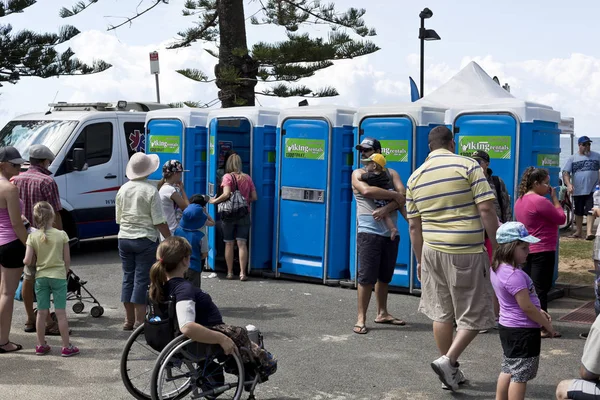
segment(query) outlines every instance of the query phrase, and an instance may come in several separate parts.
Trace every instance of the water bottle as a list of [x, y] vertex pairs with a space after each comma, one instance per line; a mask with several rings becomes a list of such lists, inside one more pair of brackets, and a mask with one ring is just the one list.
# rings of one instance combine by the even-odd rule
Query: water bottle
[[593, 196], [593, 202], [594, 208], [600, 208], [600, 185], [596, 185], [595, 190]]
[[259, 344], [259, 332], [257, 328], [253, 325], [248, 325], [247, 324], [246, 329], [248, 333], [248, 336], [251, 341], [257, 344]]
[[161, 320], [160, 316], [155, 316], [151, 318], [150, 318], [149, 322], [160, 322]]

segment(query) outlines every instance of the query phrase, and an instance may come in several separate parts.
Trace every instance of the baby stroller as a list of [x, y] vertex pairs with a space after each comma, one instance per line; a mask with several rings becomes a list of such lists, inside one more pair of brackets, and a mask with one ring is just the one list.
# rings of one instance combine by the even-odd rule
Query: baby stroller
[[[82, 313], [85, 307], [85, 302], [95, 304], [90, 311], [90, 315], [95, 318], [102, 316], [104, 312], [103, 308], [95, 297], [89, 292], [85, 286], [88, 282], [82, 280], [70, 269], [67, 279], [67, 301], [73, 300], [77, 301], [72, 306], [72, 311], [78, 314]], [[86, 293], [82, 296], [82, 289]]]
[[[243, 359], [252, 359], [249, 349], [239, 348], [239, 354], [225, 355], [219, 345], [209, 345], [192, 341], [179, 332], [176, 320], [174, 301], [169, 301], [156, 306], [150, 305], [145, 324], [140, 326], [132, 333], [123, 350], [121, 361], [121, 375], [128, 392], [139, 400], [154, 399], [181, 399], [186, 398], [201, 399], [240, 399], [244, 391], [249, 393], [248, 400], [255, 399], [254, 392], [257, 385], [266, 381], [277, 370], [276, 361], [268, 371], [253, 362], [244, 362]], [[257, 329], [247, 331], [249, 338], [263, 349], [263, 336]], [[144, 354], [137, 354], [141, 349]]]

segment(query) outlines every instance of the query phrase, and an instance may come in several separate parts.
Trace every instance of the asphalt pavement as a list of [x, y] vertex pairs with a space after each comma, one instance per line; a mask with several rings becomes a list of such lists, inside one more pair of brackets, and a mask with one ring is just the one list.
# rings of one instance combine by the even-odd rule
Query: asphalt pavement
[[[393, 315], [409, 322], [405, 327], [374, 325], [375, 308], [373, 302], [369, 312], [368, 335], [358, 335], [351, 332], [356, 319], [356, 290], [313, 284], [255, 278], [245, 282], [226, 280], [221, 273], [217, 278], [204, 278], [201, 283], [219, 307], [227, 323], [237, 325], [254, 324], [264, 333], [266, 348], [278, 358], [278, 371], [269, 381], [259, 386], [256, 392], [257, 399], [301, 400], [400, 399], [493, 399], [502, 356], [497, 330], [479, 335], [460, 359], [461, 367], [470, 382], [455, 394], [441, 389], [441, 384], [428, 364], [438, 357], [429, 320], [417, 311], [419, 297], [390, 293], [389, 308]], [[34, 355], [35, 334], [23, 333], [25, 315], [22, 303], [15, 303], [11, 340], [25, 346], [21, 352], [0, 355], [0, 399], [26, 398], [31, 399], [131, 399], [120, 380], [119, 363], [121, 351], [129, 333], [121, 330], [124, 315], [120, 304], [121, 268], [114, 238], [84, 243], [73, 253], [73, 270], [87, 282], [86, 286], [98, 299], [106, 311], [101, 318], [91, 318], [89, 304], [81, 315], [71, 311], [72, 302], [68, 303], [69, 324], [73, 330], [72, 343], [80, 348], [81, 355], [70, 358], [60, 358], [60, 339], [56, 337], [47, 338], [54, 351], [42, 357]], [[559, 339], [543, 340], [540, 367], [537, 378], [529, 383], [527, 399], [553, 399], [555, 387], [560, 380], [576, 376], [584, 344], [578, 333], [589, 330], [589, 326], [556, 322], [555, 326], [564, 336]], [[549, 303], [554, 320], [582, 304], [583, 300], [564, 298]]]

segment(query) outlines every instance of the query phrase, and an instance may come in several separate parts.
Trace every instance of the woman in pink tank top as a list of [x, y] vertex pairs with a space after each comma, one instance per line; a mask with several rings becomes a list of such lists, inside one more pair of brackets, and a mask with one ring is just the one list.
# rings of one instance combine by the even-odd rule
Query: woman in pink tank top
[[227, 268], [227, 279], [233, 279], [234, 244], [237, 242], [239, 253], [240, 275], [240, 280], [244, 281], [247, 280], [246, 273], [246, 269], [248, 262], [248, 242], [251, 225], [250, 212], [250, 206], [251, 202], [256, 201], [257, 197], [255, 186], [250, 176], [242, 172], [242, 162], [239, 154], [232, 154], [228, 159], [225, 168], [226, 173], [223, 177], [222, 183], [223, 193], [219, 196], [210, 200], [210, 203], [217, 204], [227, 201], [233, 192], [239, 190], [249, 206], [246, 215], [234, 220], [221, 220], [223, 236], [223, 240], [225, 243], [225, 257]]
[[21, 345], [10, 342], [9, 337], [12, 321], [14, 297], [24, 267], [23, 262], [26, 247], [27, 233], [21, 217], [21, 206], [17, 187], [10, 182], [11, 178], [19, 174], [21, 166], [25, 161], [14, 147], [9, 146], [0, 148], [0, 359], [2, 354], [23, 349]]

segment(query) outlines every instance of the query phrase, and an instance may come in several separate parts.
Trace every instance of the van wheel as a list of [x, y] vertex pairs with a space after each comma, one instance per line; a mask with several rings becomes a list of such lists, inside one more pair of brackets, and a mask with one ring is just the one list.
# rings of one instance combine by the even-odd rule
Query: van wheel
[[67, 234], [69, 238], [72, 238], [77, 237], [77, 229], [73, 219], [70, 213], [64, 210], [61, 210], [60, 212], [62, 220], [63, 225], [63, 229]]

